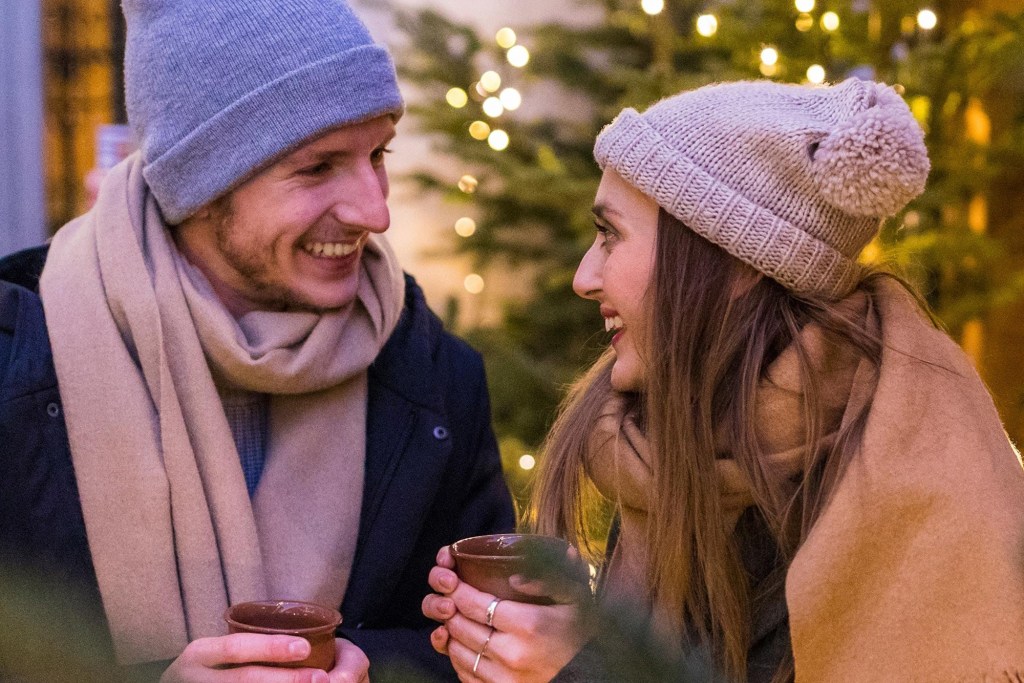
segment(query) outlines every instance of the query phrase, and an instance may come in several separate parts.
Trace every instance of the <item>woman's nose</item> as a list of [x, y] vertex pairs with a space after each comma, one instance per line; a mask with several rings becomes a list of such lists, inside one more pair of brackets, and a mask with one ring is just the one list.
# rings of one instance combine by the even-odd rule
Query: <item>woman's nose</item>
[[603, 285], [602, 273], [604, 260], [602, 252], [598, 243], [599, 239], [595, 239], [595, 241], [584, 255], [578, 267], [573, 280], [573, 290], [579, 296], [586, 299], [596, 299], [596, 293], [602, 289]]

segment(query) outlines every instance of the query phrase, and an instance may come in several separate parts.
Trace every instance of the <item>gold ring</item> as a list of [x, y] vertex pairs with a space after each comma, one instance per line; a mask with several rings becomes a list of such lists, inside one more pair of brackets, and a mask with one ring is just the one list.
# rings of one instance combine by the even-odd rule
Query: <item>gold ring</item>
[[495, 613], [496, 608], [499, 603], [502, 600], [498, 598], [494, 598], [487, 607], [486, 612], [486, 625], [493, 628], [493, 621]]

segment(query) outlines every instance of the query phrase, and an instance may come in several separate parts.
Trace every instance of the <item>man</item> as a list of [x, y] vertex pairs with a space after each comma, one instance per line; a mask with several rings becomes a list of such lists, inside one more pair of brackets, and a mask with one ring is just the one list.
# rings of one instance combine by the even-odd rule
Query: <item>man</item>
[[339, 607], [344, 615], [331, 681], [363, 679], [367, 666], [401, 661], [453, 676], [428, 643], [429, 624], [419, 612], [436, 549], [460, 537], [509, 529], [514, 522], [491, 429], [480, 357], [443, 331], [412, 279], [404, 277], [382, 233], [389, 227], [385, 155], [403, 107], [391, 62], [342, 0], [124, 0], [128, 29], [125, 63], [126, 102], [141, 151], [109, 172], [93, 210], [61, 229], [49, 248], [16, 254], [0, 262], [0, 498], [1, 559], [82, 585], [102, 612], [118, 663], [161, 672], [163, 681], [328, 681], [327, 675], [254, 665], [302, 660], [309, 646], [299, 638], [226, 634], [222, 615], [230, 604], [257, 599], [301, 599]]

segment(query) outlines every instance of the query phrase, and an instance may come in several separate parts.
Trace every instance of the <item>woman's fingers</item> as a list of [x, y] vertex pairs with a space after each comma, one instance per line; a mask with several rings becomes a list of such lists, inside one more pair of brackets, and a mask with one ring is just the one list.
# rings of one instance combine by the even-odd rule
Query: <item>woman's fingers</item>
[[450, 636], [446, 626], [438, 626], [430, 635], [431, 646], [439, 653], [445, 655], [449, 655], [449, 644]]
[[438, 566], [449, 569], [455, 569], [455, 564], [454, 559], [451, 553], [450, 546], [444, 546], [440, 548], [436, 557], [436, 562]]
[[449, 593], [456, 589], [460, 584], [459, 578], [455, 572], [444, 567], [438, 566], [434, 566], [431, 570], [428, 576], [428, 583], [434, 591], [445, 594]]
[[456, 616], [447, 622], [446, 627], [450, 637], [449, 643], [457, 642], [475, 651], [479, 651], [494, 644], [502, 636], [496, 629], [492, 631], [492, 627], [488, 627], [461, 616]]
[[477, 652], [456, 641], [451, 641], [449, 648], [449, 655], [456, 671], [459, 675], [460, 681], [471, 683], [482, 681], [489, 683], [495, 683], [503, 678], [499, 677], [497, 669], [500, 667], [490, 658], [486, 652], [477, 660]]
[[421, 607], [424, 616], [435, 621], [443, 622], [457, 614], [455, 604], [451, 598], [445, 596], [434, 594], [429, 594], [424, 597]]

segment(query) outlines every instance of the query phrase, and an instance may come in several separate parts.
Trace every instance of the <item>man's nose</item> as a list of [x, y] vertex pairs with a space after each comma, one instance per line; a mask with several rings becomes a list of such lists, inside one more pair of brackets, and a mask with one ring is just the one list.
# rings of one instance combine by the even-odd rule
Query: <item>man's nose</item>
[[584, 255], [578, 267], [573, 280], [573, 290], [579, 296], [586, 299], [596, 299], [596, 293], [603, 288], [602, 272], [603, 268], [603, 256], [597, 238]]
[[345, 225], [376, 233], [384, 233], [390, 227], [390, 212], [387, 204], [388, 192], [388, 180], [385, 171], [371, 166], [343, 179], [337, 188], [332, 213], [336, 220]]

